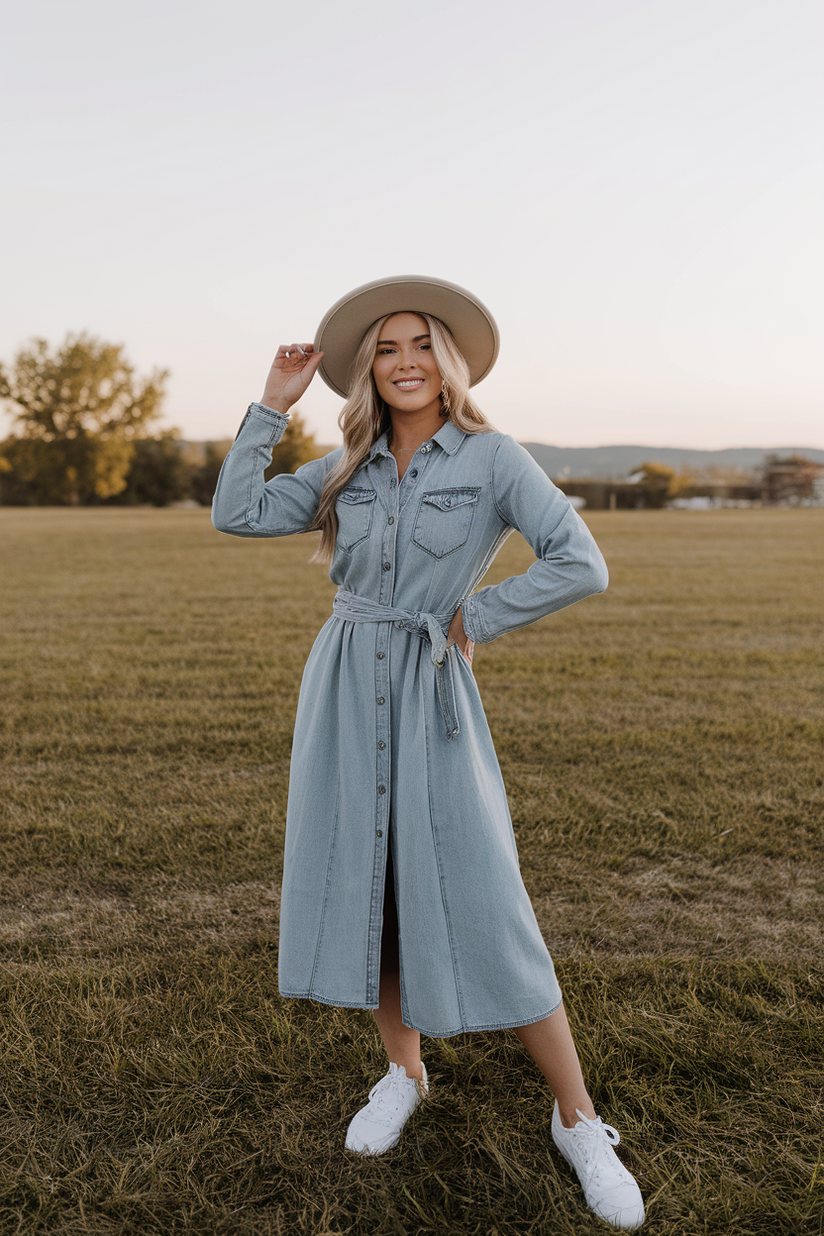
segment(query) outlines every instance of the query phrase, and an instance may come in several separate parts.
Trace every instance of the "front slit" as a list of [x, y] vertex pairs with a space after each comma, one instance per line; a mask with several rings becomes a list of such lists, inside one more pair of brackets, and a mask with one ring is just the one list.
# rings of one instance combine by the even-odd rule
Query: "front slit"
[[400, 969], [399, 931], [394, 879], [393, 851], [390, 827], [390, 835], [387, 847], [387, 855], [383, 907], [383, 920], [381, 942], [380, 971]]

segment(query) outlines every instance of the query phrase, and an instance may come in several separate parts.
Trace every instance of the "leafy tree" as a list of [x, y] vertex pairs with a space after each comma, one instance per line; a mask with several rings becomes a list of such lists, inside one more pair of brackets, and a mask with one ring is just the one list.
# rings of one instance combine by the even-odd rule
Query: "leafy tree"
[[[307, 431], [303, 418], [295, 405], [290, 410], [290, 422], [284, 438], [274, 449], [272, 461], [264, 473], [265, 481], [279, 474], [294, 471], [303, 464], [319, 457], [323, 453], [318, 447], [313, 434]], [[192, 483], [192, 496], [202, 505], [210, 505], [213, 497], [222, 463], [232, 444], [230, 440], [204, 443], [204, 455], [202, 464], [195, 474]]]
[[278, 474], [293, 473], [305, 463], [320, 457], [322, 452], [319, 450], [313, 434], [308, 431], [299, 409], [295, 406], [290, 409], [289, 425], [283, 439], [273, 450], [272, 462], [263, 474], [267, 481]]
[[662, 508], [666, 501], [677, 493], [679, 488], [679, 481], [674, 469], [666, 465], [653, 462], [645, 462], [640, 467], [641, 476], [638, 482], [640, 488], [644, 495], [646, 505], [651, 508]]
[[161, 508], [191, 497], [192, 484], [197, 465], [191, 457], [191, 448], [180, 437], [175, 428], [150, 438], [136, 439], [125, 488], [111, 502], [117, 505], [152, 505]]
[[232, 444], [230, 439], [207, 442], [203, 445], [202, 461], [193, 474], [191, 485], [191, 495], [201, 506], [207, 506], [211, 504], [222, 464]]
[[15, 444], [18, 440], [10, 436], [0, 443], [0, 503], [5, 505], [24, 506], [37, 505], [37, 497], [30, 487], [15, 470], [12, 461]]
[[1, 452], [13, 479], [26, 487], [33, 501], [61, 504], [90, 503], [115, 496], [125, 490], [136, 441], [149, 421], [158, 415], [168, 371], [155, 370], [148, 378], [137, 378], [120, 345], [109, 344], [83, 333], [69, 336], [52, 354], [45, 339], [35, 339], [18, 351], [9, 373], [0, 365], [0, 399], [11, 405], [23, 434], [5, 441]]

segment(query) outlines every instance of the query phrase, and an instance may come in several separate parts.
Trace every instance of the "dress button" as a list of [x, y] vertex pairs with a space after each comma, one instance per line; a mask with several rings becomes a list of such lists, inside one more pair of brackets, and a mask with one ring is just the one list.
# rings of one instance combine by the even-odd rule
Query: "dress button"
[[383, 833], [381, 829], [379, 829], [375, 831], [378, 838], [382, 837]]
[[381, 784], [378, 788], [378, 795], [382, 795], [386, 793], [386, 787], [382, 785]]
[[383, 571], [389, 571], [391, 568], [391, 563], [386, 561], [383, 565]]
[[376, 654], [378, 659], [384, 659], [385, 655], [382, 651]]
[[385, 704], [385, 698], [381, 696], [382, 697], [378, 697], [377, 702], [380, 706]]
[[380, 750], [384, 750], [386, 747], [386, 743], [383, 741], [379, 741], [378, 746]]
[[410, 476], [413, 478], [417, 477], [418, 473], [417, 469], [413, 469], [410, 473]]
[[390, 516], [388, 520], [388, 524], [390, 525], [394, 524], [395, 520], [395, 516]]

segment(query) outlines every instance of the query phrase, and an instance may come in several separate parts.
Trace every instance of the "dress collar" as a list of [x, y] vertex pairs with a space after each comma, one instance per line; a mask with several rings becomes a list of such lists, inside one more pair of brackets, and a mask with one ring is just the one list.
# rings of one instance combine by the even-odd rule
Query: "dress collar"
[[365, 460], [366, 463], [371, 462], [377, 455], [384, 455], [388, 456], [391, 454], [388, 447], [387, 434], [383, 433], [373, 444]]
[[433, 440], [438, 443], [447, 454], [451, 456], [455, 453], [466, 435], [457, 427], [453, 421], [447, 420], [434, 436]]

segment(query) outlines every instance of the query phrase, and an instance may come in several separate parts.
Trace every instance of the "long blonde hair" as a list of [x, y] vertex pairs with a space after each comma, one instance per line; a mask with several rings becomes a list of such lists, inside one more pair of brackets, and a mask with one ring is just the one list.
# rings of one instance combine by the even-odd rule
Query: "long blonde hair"
[[[344, 454], [326, 477], [312, 528], [321, 532], [320, 543], [311, 561], [330, 562], [334, 552], [338, 523], [335, 508], [337, 498], [366, 458], [373, 444], [386, 431], [391, 438], [391, 419], [387, 406], [378, 394], [372, 372], [377, 342], [384, 324], [393, 314], [379, 319], [365, 333], [352, 364], [350, 393], [337, 421], [344, 437]], [[493, 428], [470, 396], [470, 377], [468, 367], [449, 330], [438, 318], [422, 313], [428, 325], [433, 356], [444, 385], [442, 415], [453, 422], [464, 433], [489, 433]]]

